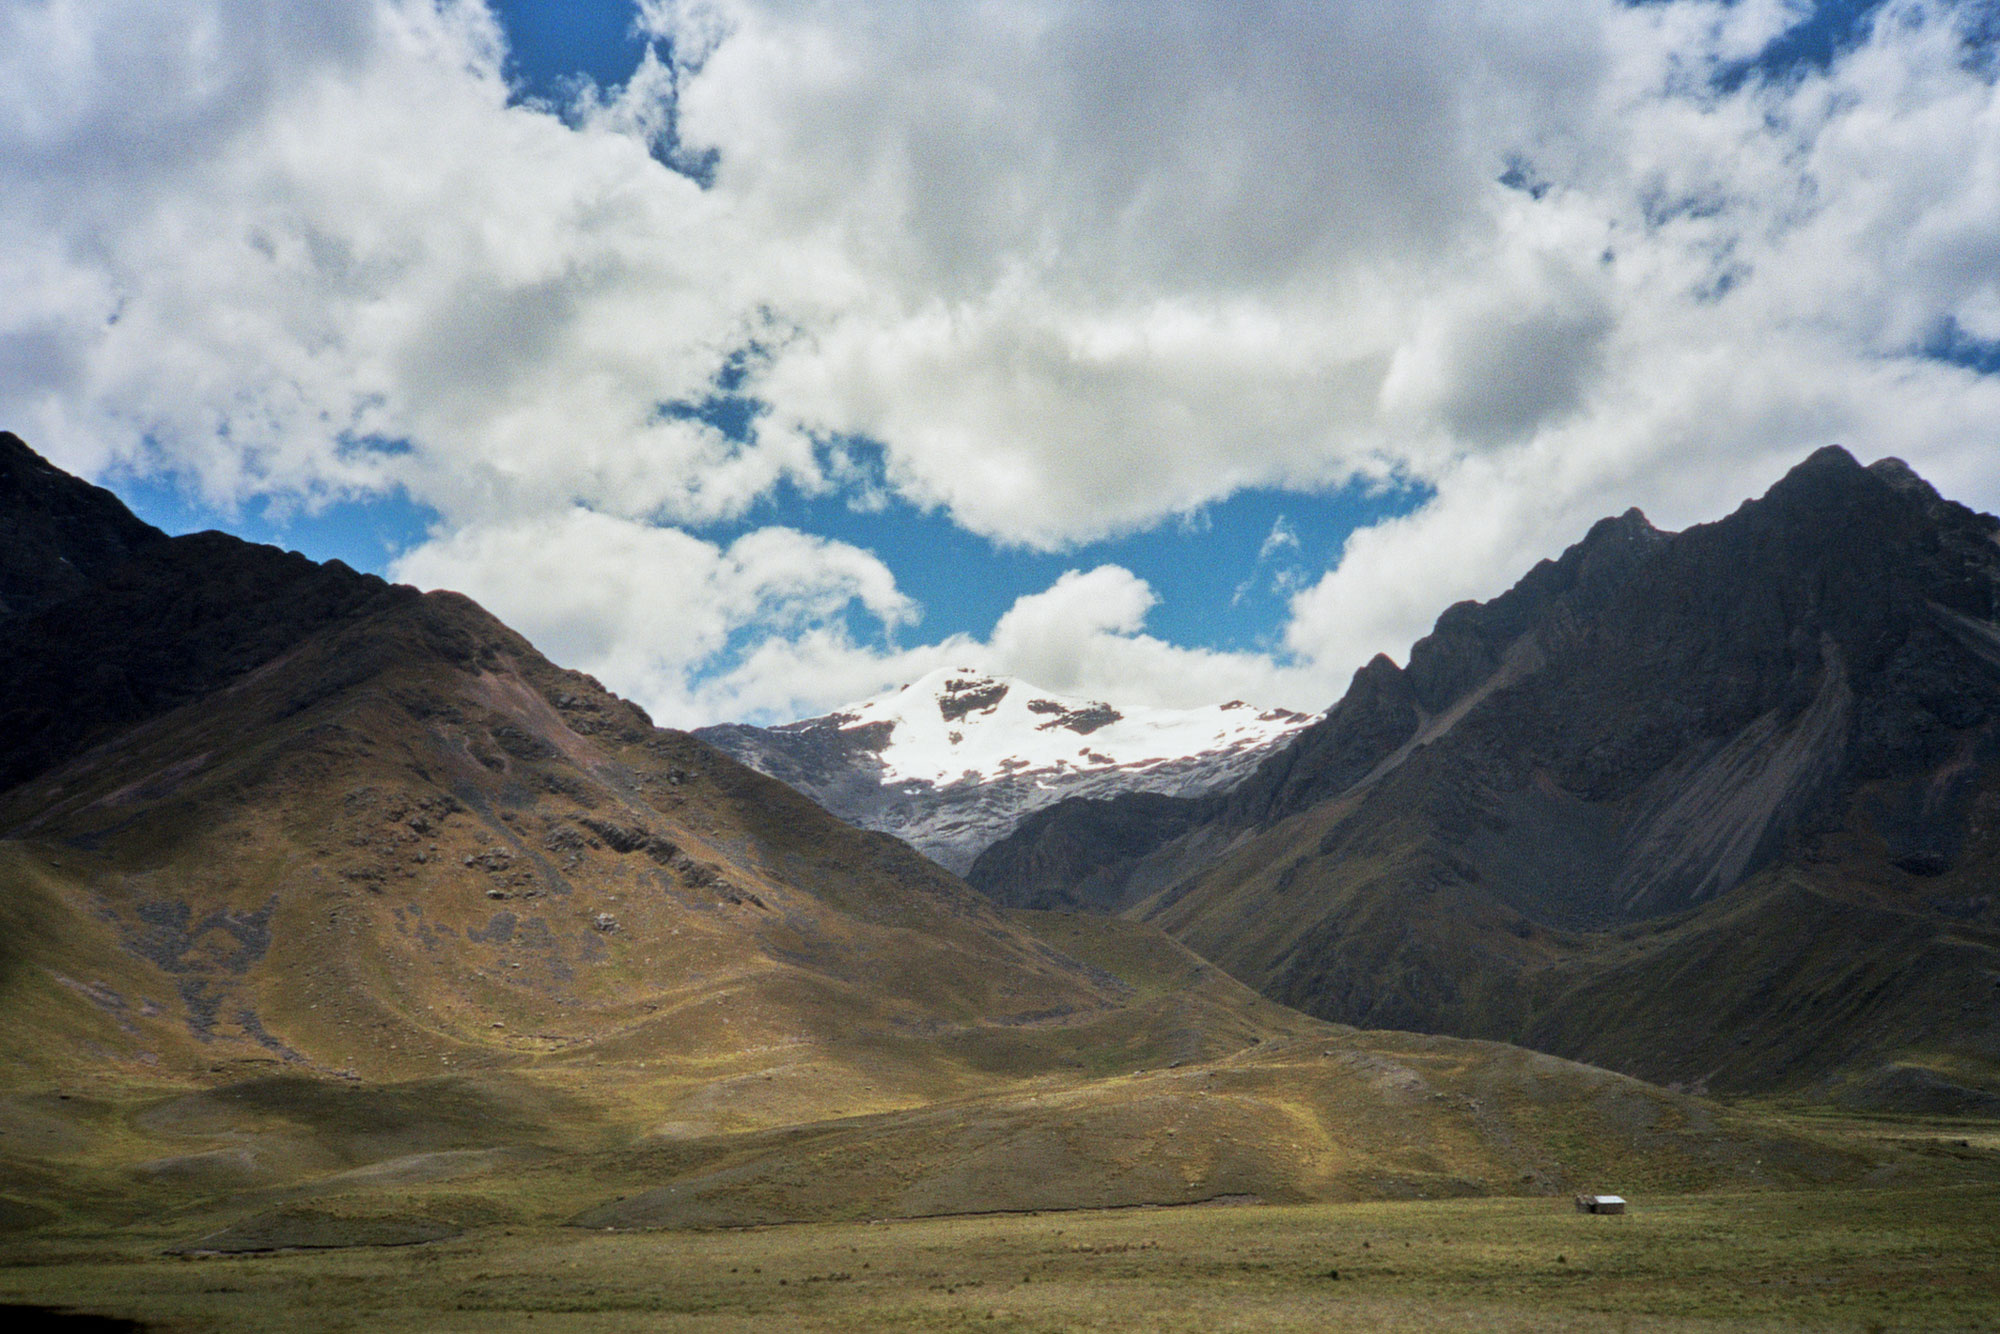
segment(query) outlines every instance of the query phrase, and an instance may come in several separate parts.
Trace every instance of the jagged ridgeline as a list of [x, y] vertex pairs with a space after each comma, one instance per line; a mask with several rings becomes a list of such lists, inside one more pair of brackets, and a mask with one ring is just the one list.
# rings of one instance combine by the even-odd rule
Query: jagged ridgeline
[[1828, 447], [1726, 519], [1670, 535], [1634, 511], [1606, 521], [1494, 601], [1450, 607], [1401, 667], [1377, 657], [1330, 713], [1234, 788], [1199, 801], [1133, 798], [1050, 807], [979, 859], [968, 878], [999, 902], [1083, 905], [1156, 923], [1274, 999], [1343, 1022], [1508, 1039], [1666, 1082], [1936, 1110], [2000, 1110], [2000, 521], [1946, 500], [1896, 459], [1866, 467]]
[[214, 533], [169, 538], [0, 435], [0, 701], [0, 1229], [157, 1227], [160, 1242], [218, 1250], [419, 1240], [509, 1221], [645, 1227], [1088, 1205], [1572, 1190], [1607, 1179], [1665, 1189], [1929, 1170], [1605, 1072], [1501, 1045], [1343, 1029], [1273, 1005], [1144, 923], [1001, 909], [892, 837], [860, 830], [542, 656], [463, 596], [418, 591]]

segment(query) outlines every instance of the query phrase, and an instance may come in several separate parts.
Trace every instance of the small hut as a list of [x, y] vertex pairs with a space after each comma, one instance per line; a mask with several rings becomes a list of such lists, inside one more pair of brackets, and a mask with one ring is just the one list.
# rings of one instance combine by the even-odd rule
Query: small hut
[[1625, 1198], [1615, 1195], [1596, 1195], [1580, 1194], [1575, 1197], [1575, 1206], [1578, 1212], [1589, 1214], [1623, 1214], [1627, 1208]]

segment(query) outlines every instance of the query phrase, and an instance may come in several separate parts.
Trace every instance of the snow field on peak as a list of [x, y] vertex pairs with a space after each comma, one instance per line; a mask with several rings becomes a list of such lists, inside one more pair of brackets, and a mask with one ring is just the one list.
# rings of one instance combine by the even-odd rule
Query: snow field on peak
[[1263, 710], [1238, 702], [1186, 710], [1109, 704], [1048, 691], [1024, 682], [967, 670], [940, 669], [897, 691], [836, 711], [842, 731], [892, 723], [888, 740], [879, 753], [885, 783], [920, 781], [941, 785], [963, 781], [983, 782], [1012, 775], [1063, 777], [1120, 768], [1143, 772], [1155, 765], [1194, 756], [1260, 748], [1312, 721], [1312, 717], [1281, 710]]

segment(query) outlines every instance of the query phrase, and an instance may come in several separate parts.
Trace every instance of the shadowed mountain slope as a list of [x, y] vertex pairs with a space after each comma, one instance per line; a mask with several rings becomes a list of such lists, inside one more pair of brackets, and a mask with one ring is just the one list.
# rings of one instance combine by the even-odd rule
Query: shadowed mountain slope
[[165, 535], [138, 519], [110, 492], [83, 483], [50, 465], [13, 434], [0, 431], [0, 622], [36, 611], [85, 587], [91, 580], [142, 549], [165, 540]]
[[2000, 911], [1993, 894], [2000, 788], [2000, 522], [1946, 501], [1896, 460], [1863, 468], [1842, 450], [1822, 450], [1729, 518], [1670, 536], [1633, 513], [1599, 523], [1583, 541], [1491, 602], [1451, 607], [1401, 668], [1382, 657], [1362, 668], [1340, 705], [1231, 792], [1178, 807], [1052, 807], [975, 864], [969, 879], [1004, 903], [1081, 902], [1150, 919], [1276, 999], [1342, 1021], [1524, 1040], [1654, 1078], [1875, 1098], [1881, 1086], [1951, 1089], [1978, 1106], [2000, 1088]]

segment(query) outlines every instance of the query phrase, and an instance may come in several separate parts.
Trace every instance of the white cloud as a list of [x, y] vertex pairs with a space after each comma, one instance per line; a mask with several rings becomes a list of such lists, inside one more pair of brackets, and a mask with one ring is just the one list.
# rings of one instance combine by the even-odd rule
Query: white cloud
[[[339, 0], [278, 10], [237, 0], [49, 0], [0, 12], [0, 420], [72, 468], [176, 468], [220, 501], [407, 489], [444, 516], [438, 538], [405, 560], [411, 578], [472, 581], [489, 605], [673, 717], [786, 707], [969, 645], [890, 648], [844, 629], [851, 614], [898, 624], [908, 613], [881, 563], [854, 548], [758, 533], [724, 548], [660, 526], [740, 517], [781, 483], [934, 507], [997, 541], [1055, 548], [1156, 523], [1248, 486], [1322, 487], [1395, 473], [1435, 489], [1425, 510], [1354, 535], [1339, 566], [1295, 598], [1286, 660], [1177, 648], [1144, 633], [1150, 589], [1114, 566], [1079, 573], [1020, 603], [978, 649], [1053, 688], [1209, 691], [1319, 707], [1374, 650], [1400, 651], [1453, 597], [1491, 594], [1605, 514], [1637, 502], [1665, 526], [1715, 517], [1820, 443], [1904, 456], [1951, 495], [1999, 507], [2000, 380], [1915, 354], [1947, 331], [2000, 340], [2000, 101], [1947, 0], [1890, 0], [1857, 50], [1779, 81], [1712, 82], [1808, 12], [1797, 0], [1412, 4], [1279, 0], [1134, 10], [1111, 0], [641, 0], [639, 19], [679, 56], [558, 110], [509, 102], [499, 29], [479, 0]], [[731, 358], [755, 344], [743, 389], [765, 405], [748, 442], [661, 407], [705, 397]], [[524, 583], [559, 550], [606, 581], [577, 610]], [[661, 164], [670, 127], [683, 154], [715, 154], [709, 189]], [[614, 563], [696, 574], [653, 594]], [[860, 470], [836, 439], [879, 441], [883, 468]]]
[[[864, 653], [846, 634], [832, 627], [854, 609], [890, 630], [911, 620], [916, 611], [879, 560], [858, 548], [782, 528], [759, 528], [722, 547], [681, 532], [577, 508], [555, 515], [459, 529], [406, 552], [391, 568], [393, 578], [427, 588], [449, 588], [472, 596], [558, 661], [591, 672], [639, 700], [666, 723], [711, 722], [696, 678], [732, 653], [734, 637], [791, 638], [818, 643], [822, 657]], [[790, 686], [816, 697], [825, 685], [804, 680], [773, 683], [754, 670], [729, 683], [709, 685], [712, 697], [755, 699], [768, 710]]]
[[1145, 582], [1116, 565], [1066, 573], [1047, 590], [1018, 599], [985, 642], [961, 635], [910, 648], [896, 647], [893, 632], [919, 614], [878, 559], [855, 547], [780, 528], [755, 529], [723, 547], [685, 533], [575, 508], [561, 515], [458, 529], [407, 552], [392, 566], [391, 577], [426, 588], [449, 588], [475, 598], [556, 660], [592, 673], [643, 704], [662, 724], [690, 726], [731, 718], [774, 722], [822, 713], [950, 664], [1024, 678], [1049, 688], [1132, 703], [1191, 706], [1228, 698], [1247, 682], [1261, 700], [1296, 684], [1259, 656], [1179, 648], [1142, 632], [1155, 595]]
[[1158, 599], [1149, 584], [1121, 566], [1105, 565], [1086, 571], [1069, 570], [1045, 591], [1018, 599], [997, 623], [980, 665], [1054, 690], [1144, 704], [1189, 707], [1245, 696], [1262, 701], [1297, 692], [1299, 673], [1277, 669], [1263, 655], [1179, 648], [1144, 632], [1145, 620]]

